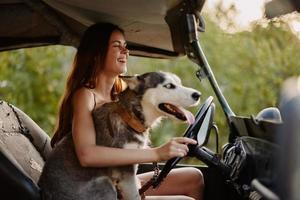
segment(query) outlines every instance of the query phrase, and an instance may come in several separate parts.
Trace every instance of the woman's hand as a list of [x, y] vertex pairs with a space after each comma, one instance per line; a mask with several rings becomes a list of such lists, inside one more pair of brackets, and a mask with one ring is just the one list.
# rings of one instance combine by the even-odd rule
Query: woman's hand
[[165, 144], [159, 147], [155, 148], [157, 154], [158, 160], [159, 161], [163, 161], [168, 160], [175, 157], [183, 157], [187, 155], [188, 151], [189, 150], [187, 145], [190, 144], [197, 144], [197, 141], [194, 140], [186, 137], [175, 137]]

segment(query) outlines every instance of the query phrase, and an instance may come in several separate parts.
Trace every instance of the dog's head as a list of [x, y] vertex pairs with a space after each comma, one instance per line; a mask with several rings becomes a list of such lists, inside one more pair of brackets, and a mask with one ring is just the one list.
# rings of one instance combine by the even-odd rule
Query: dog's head
[[161, 117], [171, 117], [182, 121], [186, 121], [190, 124], [194, 122], [194, 117], [192, 113], [184, 108], [197, 105], [199, 102], [201, 93], [194, 89], [183, 86], [179, 77], [174, 74], [167, 72], [150, 72], [144, 74], [133, 76], [128, 77], [128, 76], [122, 78], [127, 84], [130, 90], [133, 90], [137, 95], [141, 96], [141, 103], [146, 124], [151, 126], [154, 121]]

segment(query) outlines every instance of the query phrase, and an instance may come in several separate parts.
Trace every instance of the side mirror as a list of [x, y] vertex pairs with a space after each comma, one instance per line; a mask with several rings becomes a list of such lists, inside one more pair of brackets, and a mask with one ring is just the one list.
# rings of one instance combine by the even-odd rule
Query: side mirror
[[282, 123], [282, 119], [281, 114], [278, 108], [274, 107], [269, 107], [260, 111], [254, 119], [259, 123], [260, 122], [265, 121], [273, 123]]

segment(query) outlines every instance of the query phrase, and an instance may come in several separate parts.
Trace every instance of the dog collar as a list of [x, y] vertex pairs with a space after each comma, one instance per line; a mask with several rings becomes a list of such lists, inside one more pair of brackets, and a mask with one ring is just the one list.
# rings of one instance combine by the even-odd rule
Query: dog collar
[[130, 127], [136, 131], [136, 132], [141, 133], [145, 132], [147, 129], [142, 123], [136, 116], [130, 114], [123, 106], [119, 105], [116, 110], [116, 111], [121, 117]]

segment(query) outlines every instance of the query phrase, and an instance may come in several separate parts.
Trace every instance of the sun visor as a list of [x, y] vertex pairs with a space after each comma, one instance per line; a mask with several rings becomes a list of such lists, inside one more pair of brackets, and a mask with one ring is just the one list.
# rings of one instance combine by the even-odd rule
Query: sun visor
[[[178, 23], [178, 14], [182, 13], [182, 6], [184, 10], [190, 12], [200, 12], [204, 3], [203, 0], [199, 1], [161, 0], [150, 1], [146, 0], [130, 0], [132, 1], [114, 0], [109, 1], [101, 0], [80, 1], [78, 0], [43, 0], [46, 3], [56, 10], [77, 21], [87, 27], [97, 22], [110, 22], [118, 25], [125, 31], [126, 39], [132, 54], [150, 57], [175, 57], [186, 54], [185, 53], [183, 46], [177, 36], [176, 30], [172, 30], [170, 28], [174, 29]], [[166, 17], [169, 19], [167, 24]]]
[[81, 37], [86, 28], [95, 23], [100, 22], [110, 22], [118, 25], [124, 30], [129, 49], [132, 55], [160, 58], [164, 58], [177, 57], [185, 54], [184, 46], [179, 36], [186, 33], [177, 26], [182, 16], [186, 13], [199, 13], [204, 3], [204, 0], [143, 0], [132, 0], [128, 1], [120, 0], [91, 0], [87, 1], [77, 0], [49, 0], [37, 1], [15, 0], [6, 0], [0, 2], [0, 36], [1, 42], [0, 47], [0, 51], [22, 48], [56, 44], [67, 45], [76, 47], [79, 43]]

